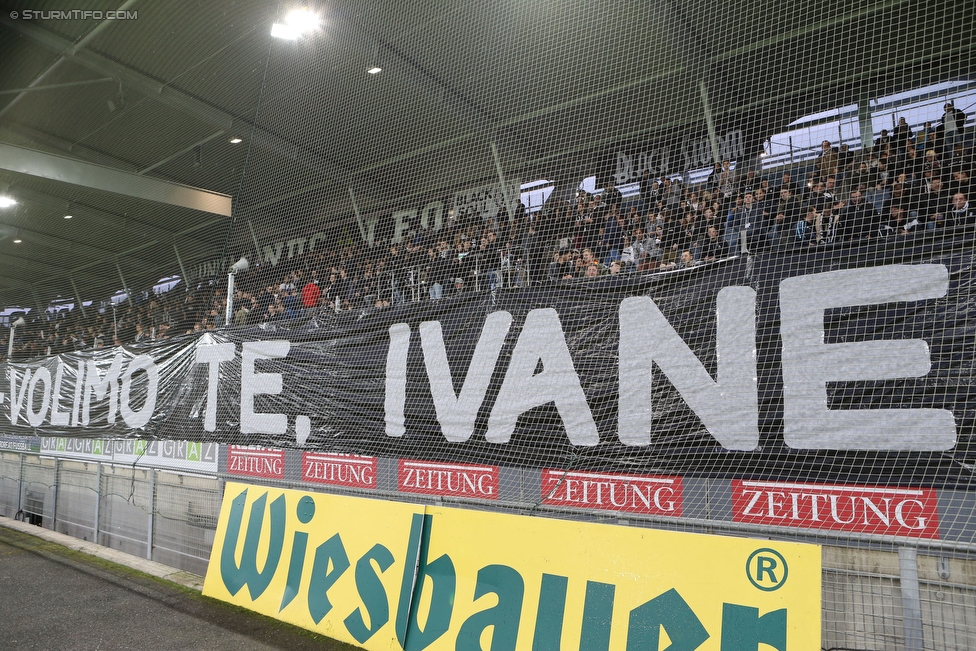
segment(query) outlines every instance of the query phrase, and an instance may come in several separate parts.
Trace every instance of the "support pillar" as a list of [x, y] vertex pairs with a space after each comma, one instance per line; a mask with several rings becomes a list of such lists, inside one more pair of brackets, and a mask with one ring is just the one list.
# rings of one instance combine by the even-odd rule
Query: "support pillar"
[[713, 159], [713, 163], [722, 161], [721, 154], [721, 149], [719, 145], [715, 128], [706, 85], [703, 79], [699, 81], [699, 88], [703, 111], [706, 123], [707, 131]]
[[861, 145], [865, 151], [870, 151], [873, 147], [874, 143], [873, 134], [873, 122], [871, 117], [870, 104], [870, 98], [866, 93], [862, 93], [858, 99], [858, 107], [857, 112], [859, 125]]
[[93, 532], [93, 542], [98, 545], [100, 522], [99, 524], [100, 514], [101, 490], [102, 485], [101, 476], [102, 467], [100, 462], [96, 462], [96, 481], [95, 502]]
[[149, 468], [149, 489], [148, 512], [147, 535], [147, 549], [146, 558], [151, 561], [153, 554], [154, 528], [155, 492], [155, 469]]
[[184, 288], [188, 291], [189, 287], [190, 279], [183, 262], [179, 251], [176, 244], [174, 242], [173, 246], [182, 275], [182, 279], [184, 283]]
[[924, 639], [923, 632], [921, 603], [917, 561], [917, 549], [913, 547], [900, 547], [898, 551], [901, 596], [903, 613], [905, 651], [924, 651], [923, 646]]
[[496, 171], [505, 202], [507, 212], [508, 212], [510, 225], [515, 218], [514, 204], [510, 194], [496, 145], [495, 141], [491, 141], [490, 147]]
[[125, 291], [127, 300], [130, 306], [131, 307], [135, 307], [131, 297], [131, 293], [122, 273], [121, 268], [117, 260], [116, 259], [115, 265], [123, 286], [123, 291]]
[[87, 317], [83, 301], [79, 291], [75, 282], [73, 278], [70, 279], [74, 291], [75, 297], [81, 310], [82, 315], [85, 320]]

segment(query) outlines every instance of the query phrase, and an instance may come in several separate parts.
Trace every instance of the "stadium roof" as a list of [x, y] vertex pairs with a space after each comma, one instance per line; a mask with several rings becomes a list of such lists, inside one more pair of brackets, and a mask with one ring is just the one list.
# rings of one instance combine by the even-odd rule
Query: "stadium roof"
[[59, 11], [64, 2], [11, 2], [0, 18], [0, 156], [0, 189], [19, 203], [0, 212], [0, 304], [43, 304], [57, 296], [106, 297], [121, 285], [146, 286], [181, 265], [219, 255], [231, 224], [226, 196], [233, 196], [237, 219], [252, 218], [261, 236], [262, 216], [288, 214], [299, 197], [324, 222], [351, 215], [350, 187], [362, 212], [389, 207], [401, 198], [494, 177], [497, 161], [512, 178], [579, 179], [593, 172], [594, 152], [624, 141], [655, 140], [670, 132], [704, 129], [703, 98], [720, 124], [743, 124], [753, 145], [802, 115], [973, 73], [973, 3], [811, 0], [784, 3], [680, 1], [621, 2], [467, 2], [338, 0], [309, 5], [321, 24], [296, 41], [272, 38], [270, 30], [296, 4], [229, 0], [156, 3], [114, 0], [78, 0], [72, 10], [129, 12], [123, 20], [97, 20], [97, 15], [25, 17], [24, 11]]

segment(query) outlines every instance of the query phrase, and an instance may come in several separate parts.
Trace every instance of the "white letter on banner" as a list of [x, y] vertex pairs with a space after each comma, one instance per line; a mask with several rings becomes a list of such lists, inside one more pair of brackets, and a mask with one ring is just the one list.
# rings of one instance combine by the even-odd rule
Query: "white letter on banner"
[[70, 419], [70, 412], [62, 412], [60, 409], [60, 401], [64, 370], [66, 366], [59, 356], [56, 360], [57, 366], [52, 397], [53, 397], [51, 412], [50, 421], [53, 426], [68, 426]]
[[197, 348], [195, 360], [197, 364], [208, 363], [208, 384], [207, 399], [205, 411], [204, 427], [205, 431], [212, 432], [216, 430], [217, 397], [219, 378], [219, 366], [221, 362], [233, 360], [235, 356], [235, 344], [230, 343], [202, 345]]
[[410, 335], [410, 328], [408, 324], [400, 323], [391, 326], [389, 330], [390, 340], [386, 369], [385, 388], [385, 424], [387, 437], [402, 437], [405, 433], [405, 410], [407, 369], [407, 356], [409, 351]]
[[75, 426], [79, 425], [79, 420], [80, 416], [79, 411], [81, 404], [82, 391], [84, 387], [85, 374], [86, 366], [84, 360], [79, 360], [77, 369], [75, 387], [72, 405], [72, 420], [71, 425]]
[[[50, 404], [51, 394], [51, 376], [49, 370], [44, 367], [40, 367], [34, 373], [27, 390], [26, 413], [29, 422], [32, 427], [39, 427], [43, 422]], [[43, 387], [42, 401], [38, 412], [33, 412], [34, 395], [37, 384], [43, 379]]]
[[[122, 382], [120, 400], [120, 413], [127, 426], [134, 428], [144, 427], [151, 419], [157, 397], [159, 378], [159, 371], [150, 355], [140, 355], [131, 361], [122, 377]], [[146, 398], [142, 409], [136, 411], [132, 410], [129, 403], [131, 394], [132, 376], [137, 370], [145, 370], [148, 382], [146, 390]]]
[[94, 392], [96, 400], [102, 400], [108, 391], [109, 396], [109, 409], [106, 422], [111, 425], [115, 423], [118, 399], [118, 380], [121, 373], [122, 353], [117, 353], [105, 376], [101, 377], [94, 359], [88, 360], [82, 409], [82, 426], [88, 426], [90, 419], [90, 408], [92, 391]]
[[278, 373], [255, 373], [254, 368], [256, 359], [273, 359], [286, 357], [290, 349], [290, 342], [285, 340], [247, 342], [242, 345], [240, 416], [240, 428], [242, 433], [284, 434], [287, 429], [287, 414], [254, 413], [254, 396], [261, 394], [279, 394], [282, 389], [282, 375]]
[[455, 394], [454, 384], [443, 339], [441, 324], [436, 321], [422, 323], [419, 328], [427, 373], [436, 413], [444, 437], [451, 442], [463, 442], [468, 440], [473, 432], [478, 411], [482, 404], [502, 346], [508, 333], [512, 319], [511, 314], [505, 311], [497, 311], [487, 317], [479, 340], [472, 358], [459, 396]]
[[863, 269], [844, 270], [787, 278], [780, 285], [783, 387], [784, 399], [784, 439], [788, 446], [798, 449], [901, 450], [948, 450], [956, 444], [956, 429], [953, 414], [948, 410], [924, 408], [829, 410], [825, 383], [917, 377], [927, 374], [931, 367], [928, 345], [921, 339], [824, 344], [824, 310], [831, 308], [933, 299], [944, 296], [948, 289], [948, 270], [943, 264], [894, 265]]
[[[443, 211], [444, 213], [443, 203], [439, 201], [435, 201], [424, 206], [421, 212], [420, 222], [423, 229], [437, 231], [441, 230], [443, 223]], [[434, 220], [434, 224], [432, 228], [430, 226], [430, 218], [433, 214]]]
[[755, 346], [755, 291], [748, 287], [725, 287], [718, 293], [716, 302], [717, 322], [716, 352], [717, 360], [717, 381], [713, 381], [708, 372], [649, 297], [631, 297], [622, 301], [619, 310], [620, 334], [619, 344], [618, 437], [624, 445], [648, 445], [651, 439], [652, 417], [652, 362], [657, 364], [712, 436], [727, 450], [755, 450], [759, 442], [758, 418], [757, 369]]
[[27, 392], [32, 371], [29, 369], [25, 370], [25, 374], [21, 385], [20, 392], [17, 391], [17, 373], [16, 368], [9, 366], [10, 382], [10, 396], [11, 400], [10, 415], [10, 420], [12, 425], [17, 425], [20, 410], [28, 394]]
[[405, 234], [409, 236], [413, 231], [408, 232], [412, 221], [416, 219], [417, 215], [417, 210], [403, 210], [395, 212], [392, 216], [395, 222], [393, 235], [390, 242], [394, 244], [402, 242]]
[[[519, 414], [554, 401], [572, 445], [592, 446], [599, 444], [599, 436], [566, 343], [557, 311], [551, 308], [531, 310], [528, 314], [517, 342], [504, 380], [491, 412], [486, 439], [494, 443], [507, 443], [514, 431]], [[540, 359], [543, 365], [543, 372], [534, 374]]]

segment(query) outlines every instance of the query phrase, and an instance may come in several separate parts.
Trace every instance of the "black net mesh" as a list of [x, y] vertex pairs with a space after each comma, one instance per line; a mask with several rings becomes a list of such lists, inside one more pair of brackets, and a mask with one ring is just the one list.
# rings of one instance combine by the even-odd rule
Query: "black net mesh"
[[[349, 2], [310, 6], [176, 2], [108, 20], [116, 6], [92, 0], [74, 14], [51, 3], [7, 2], [1, 28], [0, 195], [17, 202], [1, 210], [0, 287], [13, 353], [6, 363], [5, 434], [201, 441], [362, 457], [495, 466], [541, 473], [529, 502], [550, 501], [578, 475], [597, 487], [601, 474], [734, 481], [722, 500], [748, 500], [764, 486], [817, 483], [966, 491], [972, 477], [973, 249], [976, 197], [970, 185], [975, 99], [971, 2], [937, 6], [927, 2], [651, 3]], [[233, 198], [227, 214], [176, 201], [186, 185]], [[837, 504], [809, 495], [765, 510], [812, 514]], [[65, 158], [93, 168], [97, 183], [66, 180]]]

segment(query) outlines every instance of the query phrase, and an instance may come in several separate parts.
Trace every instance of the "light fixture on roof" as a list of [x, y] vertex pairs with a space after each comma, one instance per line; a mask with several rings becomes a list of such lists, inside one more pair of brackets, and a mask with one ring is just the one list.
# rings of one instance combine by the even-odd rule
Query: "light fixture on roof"
[[118, 92], [114, 98], [107, 100], [106, 104], [110, 113], [113, 113], [117, 110], [124, 110], [126, 107], [126, 100], [123, 91], [121, 82], [120, 81]]
[[16, 328], [26, 325], [25, 319], [21, 316], [10, 324], [10, 331], [7, 355], [8, 362], [13, 357], [13, 351], [14, 335]]
[[242, 142], [242, 139], [238, 137], [233, 138], [228, 141], [232, 144], [238, 144]]
[[382, 68], [378, 67], [373, 67], [367, 70], [368, 75], [369, 74], [376, 74], [382, 71]]
[[292, 11], [287, 14], [283, 23], [274, 23], [271, 30], [271, 36], [286, 40], [296, 40], [301, 36], [317, 29], [320, 24], [320, 19], [316, 14], [306, 9]]
[[69, 214], [70, 215], [64, 215], [64, 219], [72, 219], [73, 216]]
[[22, 243], [22, 239], [15, 239], [14, 238], [13, 243], [17, 244]]
[[227, 300], [225, 316], [225, 325], [232, 325], [234, 317], [233, 309], [234, 293], [234, 280], [236, 274], [248, 271], [249, 267], [249, 262], [246, 257], [241, 257], [238, 261], [231, 266], [228, 273], [228, 281]]
[[4, 195], [0, 195], [0, 208], [6, 208], [11, 207], [17, 204], [17, 201], [11, 197]]

